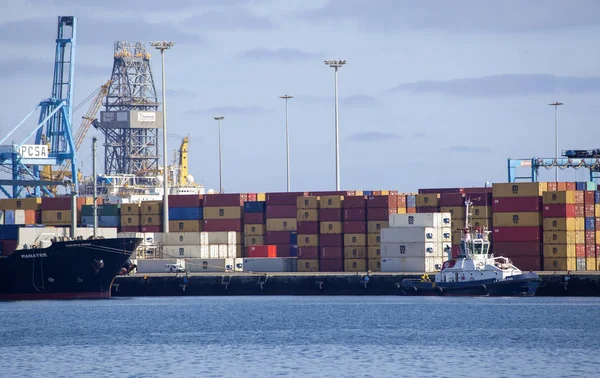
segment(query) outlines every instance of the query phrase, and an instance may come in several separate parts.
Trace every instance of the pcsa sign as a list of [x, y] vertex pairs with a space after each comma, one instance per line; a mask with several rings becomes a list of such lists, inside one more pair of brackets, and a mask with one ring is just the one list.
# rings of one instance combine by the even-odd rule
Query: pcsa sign
[[48, 158], [49, 150], [47, 145], [22, 145], [20, 148], [20, 153], [23, 158], [30, 159], [41, 158], [39, 159]]

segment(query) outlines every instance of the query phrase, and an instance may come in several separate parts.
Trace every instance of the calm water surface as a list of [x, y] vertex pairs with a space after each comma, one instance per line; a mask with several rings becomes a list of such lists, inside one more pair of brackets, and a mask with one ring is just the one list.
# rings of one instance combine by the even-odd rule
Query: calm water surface
[[600, 376], [600, 298], [446, 298], [364, 297], [188, 297], [184, 298], [120, 298], [91, 301], [41, 301], [0, 303], [0, 375], [4, 377], [161, 377], [165, 376], [216, 377], [269, 377], [273, 376], [350, 377], [594, 377]]

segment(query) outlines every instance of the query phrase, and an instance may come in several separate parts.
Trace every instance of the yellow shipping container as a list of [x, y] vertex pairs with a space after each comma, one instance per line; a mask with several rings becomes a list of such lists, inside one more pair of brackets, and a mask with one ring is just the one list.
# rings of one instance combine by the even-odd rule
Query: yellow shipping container
[[371, 246], [367, 247], [367, 255], [368, 259], [380, 259], [381, 255], [381, 247], [379, 246]]
[[368, 269], [369, 271], [376, 272], [380, 272], [381, 270], [381, 260], [380, 258], [376, 258], [372, 259], [370, 257], [367, 261]]
[[141, 211], [140, 206], [137, 204], [122, 204], [121, 207], [121, 214], [122, 216], [127, 215], [140, 215]]
[[305, 197], [297, 197], [297, 209], [318, 209], [319, 207], [319, 203], [318, 198], [320, 197], [314, 196], [307, 196]]
[[381, 239], [380, 234], [368, 234], [367, 245], [367, 246], [372, 247], [379, 247], [381, 244]]
[[267, 219], [266, 230], [269, 231], [297, 231], [297, 222], [296, 218], [275, 218], [273, 219]]
[[595, 204], [595, 215], [596, 217], [600, 217], [600, 204]]
[[490, 219], [484, 218], [473, 218], [470, 223], [474, 227], [486, 227], [489, 231], [491, 228], [492, 222]]
[[576, 234], [575, 241], [576, 244], [585, 244], [585, 231], [575, 231]]
[[[298, 210], [297, 211], [297, 220], [300, 221], [309, 221], [314, 222], [318, 221], [318, 210], [314, 209], [300, 209]], [[303, 197], [306, 198], [308, 197]]]
[[41, 204], [41, 198], [8, 198], [0, 200], [0, 210], [13, 210], [17, 209], [28, 210], [40, 210]]
[[264, 224], [245, 224], [244, 227], [244, 234], [247, 236], [264, 236], [266, 232]]
[[597, 258], [595, 257], [587, 257], [586, 260], [586, 270], [589, 271], [597, 271]]
[[320, 234], [341, 234], [343, 230], [343, 222], [337, 221], [335, 222], [320, 222]]
[[366, 247], [346, 246], [344, 248], [344, 258], [347, 259], [366, 259], [367, 257], [367, 249]]
[[576, 258], [550, 258], [544, 257], [543, 261], [543, 265], [544, 271], [572, 271], [576, 270]]
[[575, 218], [543, 218], [543, 231], [576, 231], [576, 225]]
[[343, 207], [343, 201], [344, 197], [342, 196], [321, 196], [319, 202], [319, 206], [324, 209], [341, 208]]
[[297, 262], [297, 271], [300, 272], [318, 272], [319, 270], [319, 260], [317, 259], [298, 259]]
[[457, 219], [465, 219], [465, 208], [463, 207], [451, 206], [443, 206], [445, 207], [440, 207], [440, 212], [445, 213], [449, 213], [451, 214], [451, 218], [452, 220]]
[[366, 242], [367, 242], [365, 234], [345, 234], [344, 237], [344, 246], [351, 247], [362, 247], [366, 246]]
[[203, 232], [203, 223], [198, 220], [177, 220], [175, 221], [169, 221], [169, 232]]
[[585, 229], [585, 218], [583, 217], [575, 217], [575, 231], [584, 231]]
[[451, 218], [451, 226], [452, 230], [463, 229], [465, 228], [465, 219], [457, 219]]
[[542, 220], [541, 213], [537, 212], [522, 212], [518, 213], [493, 213], [493, 221], [494, 227], [533, 227], [542, 225]]
[[440, 193], [433, 193], [431, 194], [418, 194], [416, 197], [416, 207], [435, 207], [439, 206]]
[[471, 209], [471, 216], [474, 218], [490, 218], [492, 217], [492, 213], [491, 206], [473, 206]]
[[381, 190], [381, 196], [388, 196], [389, 194], [389, 190]]
[[157, 226], [162, 225], [163, 219], [162, 215], [141, 215], [141, 225], [144, 226]]
[[547, 191], [547, 182], [527, 182], [523, 183], [494, 183], [492, 186], [492, 197], [529, 197], [542, 196], [543, 192]]
[[244, 245], [247, 246], [261, 245], [265, 245], [265, 237], [261, 235], [260, 236], [254, 235], [248, 235], [244, 237]]
[[203, 216], [205, 220], [218, 219], [241, 219], [243, 216], [243, 208], [239, 206], [232, 206], [228, 207], [203, 207]]
[[452, 234], [452, 245], [459, 245], [461, 240], [461, 232], [459, 231], [453, 231]]
[[163, 212], [163, 204], [162, 202], [152, 201], [146, 201], [141, 203], [140, 210], [140, 214], [143, 215], [161, 215]]
[[543, 232], [543, 244], [575, 244], [576, 238], [576, 231], [554, 231], [552, 232]]
[[70, 224], [72, 218], [72, 214], [71, 210], [44, 210], [41, 212], [42, 218], [42, 223], [46, 225]]
[[121, 226], [140, 226], [141, 222], [141, 219], [139, 214], [135, 214], [137, 215], [121, 215]]
[[577, 191], [571, 190], [566, 191], [544, 192], [543, 195], [543, 204], [575, 204], [575, 192]]
[[366, 259], [348, 259], [344, 260], [344, 271], [349, 272], [362, 272], [367, 270], [366, 263]]
[[314, 234], [299, 234], [298, 233], [297, 238], [298, 247], [318, 247], [319, 245], [319, 236]]
[[390, 227], [389, 226], [389, 221], [369, 221], [367, 224], [367, 230], [369, 234], [380, 233], [381, 229]]
[[576, 248], [575, 244], [557, 244], [549, 245], [547, 244], [543, 246], [543, 258], [576, 258]]
[[257, 201], [260, 202], [266, 202], [266, 193], [257, 193]]
[[398, 208], [397, 209], [397, 214], [405, 214], [407, 213], [407, 209], [404, 207], [400, 207]]
[[599, 230], [595, 232], [595, 239], [598, 241], [600, 241], [600, 230]]

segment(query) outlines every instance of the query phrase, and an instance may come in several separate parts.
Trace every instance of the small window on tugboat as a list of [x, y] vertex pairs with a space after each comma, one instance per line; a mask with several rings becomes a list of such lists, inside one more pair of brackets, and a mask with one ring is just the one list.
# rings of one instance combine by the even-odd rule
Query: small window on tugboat
[[482, 254], [482, 249], [483, 245], [480, 243], [473, 243], [474, 254]]

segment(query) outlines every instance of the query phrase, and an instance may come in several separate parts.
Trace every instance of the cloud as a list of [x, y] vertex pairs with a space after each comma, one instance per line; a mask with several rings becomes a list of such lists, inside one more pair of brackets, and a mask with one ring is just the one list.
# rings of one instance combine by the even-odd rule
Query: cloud
[[451, 146], [446, 149], [450, 152], [459, 153], [487, 153], [491, 151], [491, 149], [487, 147], [466, 146], [460, 145], [454, 145], [456, 146]]
[[347, 140], [357, 142], [373, 142], [397, 139], [401, 138], [400, 134], [395, 133], [375, 131], [368, 131], [364, 132], [360, 132], [352, 134], [347, 137]]
[[201, 110], [191, 110], [187, 113], [196, 114], [200, 114], [204, 115], [217, 116], [222, 115], [226, 117], [232, 115], [261, 115], [269, 112], [267, 110], [261, 107], [255, 106], [223, 106], [219, 107], [212, 107], [207, 109]]
[[289, 61], [302, 60], [319, 59], [324, 55], [321, 53], [307, 52], [294, 48], [280, 48], [276, 49], [258, 48], [247, 50], [239, 54], [240, 58], [251, 60], [266, 60]]
[[442, 81], [419, 81], [401, 84], [388, 90], [389, 92], [436, 93], [459, 96], [510, 96], [532, 94], [542, 94], [562, 92], [573, 93], [600, 92], [600, 77], [571, 77], [540, 74], [506, 74], [473, 78], [467, 78]]
[[352, 96], [343, 97], [340, 102], [344, 106], [352, 107], [369, 106], [373, 106], [377, 104], [377, 100], [375, 97], [367, 95], [350, 95]]
[[248, 29], [265, 30], [277, 28], [279, 26], [270, 19], [262, 16], [258, 16], [245, 9], [241, 8], [239, 9], [232, 9], [225, 11], [210, 11], [189, 17], [183, 24], [188, 28], [193, 28], [199, 30], [203, 30], [207, 29], [214, 30], [237, 30]]
[[600, 25], [600, 2], [593, 0], [564, 1], [560, 0], [506, 0], [495, 2], [492, 7], [488, 2], [479, 0], [429, 1], [395, 0], [372, 0], [367, 2], [362, 0], [330, 0], [324, 6], [305, 12], [299, 13], [297, 17], [308, 22], [330, 22], [351, 21], [370, 31], [397, 31], [411, 29], [438, 30], [456, 32], [521, 32], [553, 30], [583, 26]]
[[[54, 62], [49, 60], [36, 60], [25, 58], [13, 58], [4, 61], [0, 61], [0, 78], [8, 78], [26, 76], [46, 77], [51, 80]], [[84, 63], [76, 63], [75, 70], [76, 75], [97, 76], [102, 76], [109, 77], [111, 73], [111, 65], [109, 64], [105, 66], [92, 65]]]

